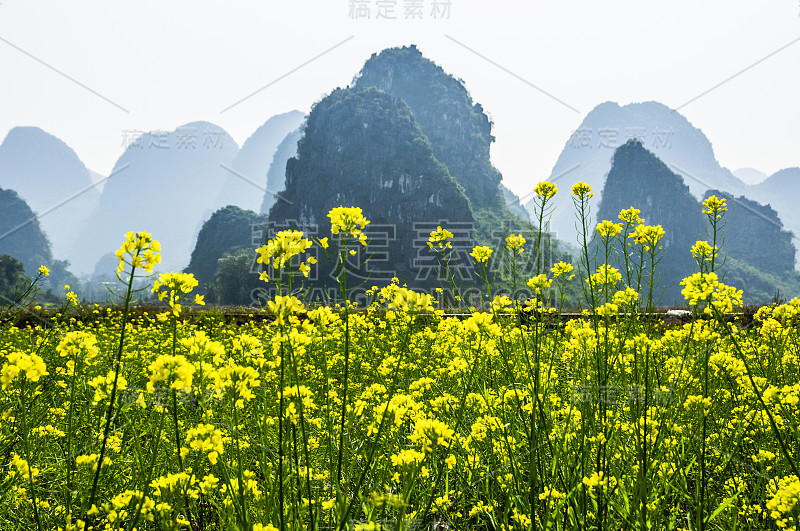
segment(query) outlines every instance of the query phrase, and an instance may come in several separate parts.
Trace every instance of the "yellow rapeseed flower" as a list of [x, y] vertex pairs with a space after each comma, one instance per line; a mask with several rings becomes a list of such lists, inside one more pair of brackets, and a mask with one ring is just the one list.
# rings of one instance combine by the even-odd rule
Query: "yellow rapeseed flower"
[[169, 388], [187, 392], [191, 391], [193, 375], [195, 368], [183, 355], [176, 355], [162, 354], [154, 361], [149, 365], [150, 378], [147, 384], [147, 388], [148, 392], [153, 393], [156, 387], [163, 382]]
[[661, 225], [638, 225], [634, 231], [628, 236], [634, 239], [636, 243], [642, 246], [645, 251], [649, 251], [651, 247], [655, 247], [665, 235], [665, 231]]
[[389, 308], [393, 310], [399, 310], [405, 312], [433, 311], [433, 298], [430, 294], [419, 293], [404, 287], [396, 287], [392, 292], [392, 297], [389, 303]]
[[312, 243], [310, 240], [305, 238], [302, 231], [294, 230], [285, 230], [279, 232], [264, 245], [255, 250], [258, 254], [257, 263], [271, 265], [274, 269], [279, 270], [283, 269], [290, 265], [292, 258], [305, 252], [311, 247]]
[[584, 182], [580, 181], [573, 185], [571, 190], [573, 194], [580, 199], [588, 199], [594, 196], [591, 186]]
[[538, 183], [534, 189], [534, 192], [538, 199], [541, 201], [547, 200], [555, 196], [557, 192], [557, 188], [555, 184], [551, 182], [547, 181], [543, 181]]
[[427, 243], [430, 249], [433, 249], [435, 244], [439, 250], [446, 248], [451, 250], [452, 244], [450, 240], [454, 237], [453, 233], [437, 225], [437, 229], [431, 232]]
[[267, 305], [269, 312], [275, 316], [275, 321], [277, 324], [281, 324], [292, 315], [302, 312], [305, 308], [302, 302], [294, 296], [286, 296], [276, 295], [273, 301], [268, 301]]
[[642, 212], [638, 209], [633, 207], [629, 207], [631, 208], [621, 210], [619, 216], [618, 214], [618, 219], [628, 224], [633, 225], [639, 224], [645, 221], [638, 215]]
[[702, 263], [704, 261], [711, 261], [716, 253], [716, 247], [711, 245], [706, 241], [697, 241], [695, 245], [691, 249], [692, 254], [698, 262], [698, 263]]
[[[159, 279], [155, 281], [152, 287], [152, 292], [157, 294], [160, 301], [166, 299], [172, 310], [175, 316], [180, 315], [181, 309], [180, 301], [199, 284], [192, 273], [182, 273], [170, 272], [159, 275]], [[162, 291], [162, 287], [167, 289]]]
[[605, 241], [616, 236], [621, 232], [623, 227], [622, 224], [612, 222], [608, 220], [603, 220], [598, 224], [596, 228], [597, 232], [601, 235], [602, 239]]
[[18, 375], [23, 374], [28, 381], [33, 382], [38, 382], [40, 378], [49, 374], [42, 358], [36, 354], [29, 354], [17, 351], [9, 353], [6, 363], [0, 369], [0, 381], [4, 390], [10, 388], [12, 383]]
[[200, 423], [194, 428], [189, 429], [186, 436], [186, 443], [190, 449], [206, 455], [211, 465], [216, 465], [218, 457], [224, 453], [224, 445], [225, 439], [221, 431], [212, 424], [204, 424]]
[[518, 256], [524, 251], [524, 247], [526, 240], [522, 234], [511, 234], [505, 238], [506, 245], [506, 249], [511, 252], [514, 256]]
[[151, 273], [155, 265], [161, 262], [160, 252], [161, 248], [159, 242], [152, 239], [150, 234], [145, 231], [143, 232], [128, 232], [120, 248], [115, 253], [118, 260], [117, 275], [120, 279], [126, 263], [128, 263], [133, 267], [140, 267], [145, 269], [147, 273]]
[[616, 268], [603, 264], [598, 268], [597, 272], [585, 280], [591, 285], [601, 285], [608, 284], [613, 285], [620, 281], [622, 277], [620, 272]]
[[726, 206], [726, 199], [721, 199], [714, 195], [713, 195], [703, 201], [703, 213], [711, 217], [716, 217], [717, 219], [721, 219], [724, 213], [728, 210]]
[[[566, 274], [572, 272], [574, 268], [573, 265], [562, 261], [560, 261], [551, 266], [551, 271], [555, 277], [559, 277]], [[570, 276], [570, 280], [571, 279], [574, 275]]]
[[714, 291], [719, 283], [717, 274], [713, 272], [705, 274], [697, 272], [683, 279], [680, 284], [685, 286], [682, 292], [686, 300], [688, 300], [690, 305], [695, 306], [701, 301], [707, 300]]
[[371, 222], [363, 216], [362, 208], [356, 207], [346, 207], [340, 206], [329, 211], [328, 216], [331, 222], [331, 232], [334, 236], [340, 233], [349, 233], [353, 238], [358, 240], [362, 245], [367, 246], [366, 235], [361, 231]]
[[484, 246], [476, 246], [471, 253], [471, 256], [479, 263], [486, 263], [491, 256], [493, 252], [491, 248]]
[[529, 279], [526, 285], [537, 294], [541, 294], [544, 290], [549, 288], [552, 284], [552, 279], [547, 279], [547, 274], [541, 274], [536, 276]]
[[242, 408], [245, 402], [250, 400], [256, 396], [251, 390], [260, 385], [259, 373], [255, 368], [234, 364], [230, 364], [219, 369], [214, 375], [216, 389], [223, 394], [228, 392], [231, 393], [236, 407]]

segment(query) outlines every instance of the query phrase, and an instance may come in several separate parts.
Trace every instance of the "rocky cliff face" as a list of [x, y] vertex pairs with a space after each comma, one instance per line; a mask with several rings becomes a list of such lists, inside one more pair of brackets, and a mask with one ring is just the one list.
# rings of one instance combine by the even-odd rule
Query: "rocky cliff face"
[[414, 45], [408, 47], [387, 49], [379, 54], [374, 54], [365, 64], [355, 83], [359, 87], [375, 87], [406, 102], [422, 131], [431, 143], [434, 156], [447, 167], [451, 175], [460, 183], [475, 209], [500, 209], [505, 205], [499, 186], [503, 177], [490, 163], [490, 146], [494, 139], [491, 133], [491, 123], [480, 104], [474, 103], [463, 83], [447, 73], [439, 66], [424, 57]]
[[796, 252], [791, 233], [783, 229], [783, 225], [775, 210], [768, 205], [762, 205], [743, 196], [735, 197], [730, 194], [716, 190], [711, 190], [705, 193], [704, 199], [714, 195], [721, 198], [725, 198], [728, 210], [724, 216], [724, 250], [728, 256], [748, 264], [761, 271], [772, 274], [781, 275], [793, 272]]
[[266, 175], [266, 191], [264, 194], [260, 212], [264, 214], [268, 214], [270, 209], [275, 202], [279, 200], [280, 194], [285, 190], [286, 170], [287, 161], [297, 155], [297, 145], [303, 134], [302, 129], [298, 129], [288, 134], [277, 147]]
[[[376, 89], [356, 87], [336, 90], [315, 105], [308, 118], [304, 135], [299, 143], [297, 156], [287, 163], [285, 201], [277, 201], [270, 211], [270, 221], [280, 225], [289, 220], [317, 226], [319, 236], [330, 235], [330, 223], [326, 213], [337, 206], [359, 206], [370, 221], [370, 239], [383, 241], [385, 256], [374, 258], [370, 270], [395, 273], [403, 281], [414, 281], [413, 258], [427, 237], [420, 241], [414, 230], [414, 222], [431, 222], [435, 225], [440, 219], [455, 222], [473, 222], [470, 203], [461, 187], [434, 155], [431, 145], [420, 129], [409, 107], [401, 100]], [[324, 283], [332, 281], [321, 259], [319, 277]]]
[[[680, 280], [699, 269], [689, 250], [699, 240], [712, 240], [707, 233], [708, 224], [700, 203], [693, 195], [681, 176], [673, 172], [640, 142], [631, 140], [615, 151], [611, 169], [605, 182], [597, 219], [617, 221], [619, 212], [632, 206], [641, 209], [641, 216], [648, 225], [662, 225], [666, 233], [662, 242], [664, 250], [663, 258], [657, 267], [663, 292], [662, 305], [683, 304]], [[791, 292], [797, 287], [797, 278], [793, 270], [794, 252], [790, 233], [784, 231], [775, 211], [743, 197], [735, 198], [730, 194], [716, 190], [708, 190], [704, 196], [716, 195], [727, 199], [728, 210], [724, 217], [721, 235], [724, 239], [720, 261], [727, 255], [727, 260], [718, 271], [728, 283], [744, 290], [746, 303], [766, 303], [776, 291]]]
[[661, 305], [680, 304], [682, 300], [680, 281], [693, 272], [695, 262], [689, 250], [697, 240], [704, 239], [704, 227], [699, 203], [693, 196], [681, 177], [673, 172], [660, 160], [638, 141], [629, 141], [614, 152], [613, 162], [602, 192], [602, 199], [597, 215], [598, 220], [611, 220], [618, 223], [619, 212], [632, 206], [642, 210], [640, 215], [647, 225], [661, 225], [666, 232], [662, 242], [665, 254], [657, 269], [661, 274], [660, 285], [664, 289]]

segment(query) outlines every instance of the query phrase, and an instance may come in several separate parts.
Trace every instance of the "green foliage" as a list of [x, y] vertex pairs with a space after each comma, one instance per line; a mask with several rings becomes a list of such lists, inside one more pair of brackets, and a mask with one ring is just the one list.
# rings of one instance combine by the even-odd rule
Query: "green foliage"
[[5, 301], [13, 299], [16, 292], [25, 278], [23, 264], [9, 255], [0, 255], [0, 306], [4, 306]]
[[192, 253], [191, 260], [185, 272], [193, 273], [203, 291], [206, 285], [214, 281], [218, 268], [218, 261], [227, 253], [234, 253], [245, 248], [251, 255], [255, 246], [253, 241], [254, 227], [266, 224], [266, 217], [234, 206], [226, 206], [213, 214], [209, 220], [204, 223], [198, 235], [196, 246]]
[[35, 276], [39, 266], [44, 265], [50, 269], [50, 277], [43, 279], [42, 287], [52, 292], [49, 296], [52, 300], [52, 293], [63, 296], [63, 285], [68, 284], [74, 287], [78, 285], [78, 279], [66, 269], [70, 266], [68, 261], [55, 259], [52, 255], [50, 244], [47, 238], [41, 229], [38, 218], [23, 199], [19, 197], [16, 191], [0, 189], [0, 254], [5, 254], [13, 257], [22, 263], [25, 274], [31, 277]]
[[252, 249], [241, 248], [225, 254], [218, 260], [218, 266], [214, 274], [212, 282], [208, 285], [207, 296], [209, 302], [225, 305], [249, 305], [253, 302], [251, 294], [254, 290], [265, 287], [264, 283], [259, 280], [257, 274], [250, 272], [255, 260], [255, 255]]
[[776, 274], [761, 270], [747, 263], [734, 258], [729, 255], [723, 268], [724, 274], [724, 282], [743, 290], [744, 294], [743, 298], [750, 304], [756, 305], [767, 304], [775, 299], [776, 294], [789, 298], [800, 296], [800, 273], [793, 271], [788, 273]]

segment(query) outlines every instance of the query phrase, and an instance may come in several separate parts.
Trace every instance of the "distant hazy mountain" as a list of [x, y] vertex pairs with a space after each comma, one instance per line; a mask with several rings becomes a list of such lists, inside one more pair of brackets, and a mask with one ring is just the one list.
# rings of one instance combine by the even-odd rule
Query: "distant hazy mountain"
[[754, 185], [758, 184], [766, 179], [768, 175], [756, 169], [747, 167], [749, 168], [741, 168], [737, 170], [733, 171], [733, 174], [746, 185]]
[[102, 193], [105, 183], [106, 176], [94, 171], [90, 169], [89, 171], [93, 184], [96, 184], [95, 188], [99, 193], [98, 195]]
[[[711, 143], [701, 131], [693, 126], [684, 116], [657, 102], [635, 103], [621, 106], [613, 102], [606, 102], [597, 106], [589, 113], [567, 141], [548, 179], [557, 183], [559, 190], [554, 203], [556, 208], [551, 222], [558, 238], [570, 241], [575, 241], [575, 216], [569, 188], [577, 181], [585, 181], [594, 188], [595, 196], [590, 204], [595, 214], [600, 203], [604, 183], [610, 169], [614, 150], [632, 139], [638, 140], [668, 166], [670, 170], [681, 175], [693, 196], [699, 200], [709, 187], [737, 194], [743, 193], [745, 185], [728, 170], [720, 166], [714, 155]], [[532, 202], [528, 202], [525, 207], [531, 212]]]
[[279, 145], [273, 156], [272, 161], [267, 172], [266, 191], [264, 194], [260, 212], [263, 214], [268, 214], [271, 207], [277, 201], [280, 193], [286, 189], [286, 166], [289, 159], [297, 155], [297, 148], [298, 142], [303, 135], [302, 129], [298, 128], [287, 135]]
[[772, 175], [759, 184], [747, 188], [745, 195], [764, 204], [769, 204], [778, 214], [785, 228], [793, 232], [795, 246], [800, 248], [800, 208], [797, 207], [800, 200], [800, 167], [794, 167], [781, 170]]
[[145, 133], [129, 146], [117, 162], [103, 190], [98, 211], [92, 219], [92, 223], [81, 239], [85, 250], [84, 270], [92, 271], [99, 258], [117, 249], [128, 231], [149, 231], [162, 245], [162, 258], [161, 271], [181, 270], [188, 264], [195, 240], [203, 220], [210, 216], [228, 173], [221, 165], [231, 167], [239, 149], [233, 138], [219, 126], [206, 122], [194, 122], [182, 126], [171, 132], [155, 132]]
[[256, 211], [260, 206], [264, 193], [264, 187], [268, 170], [279, 145], [291, 131], [295, 130], [302, 124], [304, 117], [302, 112], [296, 110], [271, 117], [250, 136], [243, 144], [236, 158], [231, 166], [232, 171], [227, 172], [223, 187], [214, 204], [214, 210], [229, 205], [237, 206], [246, 210]]
[[[39, 222], [51, 243], [54, 257], [60, 260], [66, 259], [77, 266], [80, 259], [80, 250], [75, 251], [77, 239], [82, 229], [98, 205], [99, 193], [94, 187], [91, 174], [72, 149], [59, 139], [36, 127], [16, 127], [10, 131], [0, 147], [0, 187], [15, 190], [39, 217]], [[76, 266], [75, 272], [82, 270]]]

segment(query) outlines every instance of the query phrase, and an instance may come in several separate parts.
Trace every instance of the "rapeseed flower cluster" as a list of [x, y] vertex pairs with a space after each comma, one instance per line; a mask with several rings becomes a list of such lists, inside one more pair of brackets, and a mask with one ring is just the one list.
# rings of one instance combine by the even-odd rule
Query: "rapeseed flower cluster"
[[705, 262], [710, 261], [715, 257], [717, 249], [706, 241], [697, 241], [695, 245], [691, 249], [691, 253], [698, 263], [701, 265]]
[[361, 207], [344, 207], [340, 206], [332, 209], [328, 214], [331, 224], [331, 234], [336, 235], [343, 233], [348, 234], [363, 245], [366, 246], [367, 242], [366, 235], [361, 231], [371, 222], [364, 217]]
[[545, 201], [550, 199], [556, 195], [557, 191], [557, 187], [554, 183], [547, 181], [543, 181], [538, 183], [534, 189], [534, 193], [540, 201]]
[[702, 202], [703, 209], [703, 213], [712, 218], [721, 219], [724, 213], [728, 210], [726, 204], [726, 199], [717, 197], [716, 195], [712, 195]]
[[434, 310], [433, 303], [435, 302], [432, 296], [428, 294], [416, 292], [404, 287], [399, 287], [393, 291], [389, 304], [389, 308], [393, 310], [397, 310], [408, 313], [414, 313]]
[[134, 268], [143, 268], [148, 274], [152, 272], [155, 265], [161, 262], [161, 247], [159, 241], [152, 239], [151, 235], [146, 232], [128, 232], [121, 246], [115, 253], [118, 260], [117, 275], [122, 281], [122, 276], [126, 263]]
[[551, 287], [553, 279], [548, 279], [546, 274], [540, 274], [534, 277], [533, 277], [528, 280], [527, 285], [534, 293], [538, 295], [542, 295], [545, 291]]
[[608, 220], [604, 220], [596, 226], [596, 230], [601, 236], [604, 241], [608, 241], [608, 240], [617, 236], [621, 232], [623, 228], [622, 224], [612, 222]]
[[[551, 266], [551, 271], [555, 277], [560, 277], [568, 274], [572, 272], [574, 268], [573, 265], [562, 261], [560, 261]], [[574, 277], [574, 275], [570, 275], [570, 279]]]
[[596, 273], [592, 274], [589, 278], [586, 279], [587, 283], [594, 286], [599, 285], [614, 285], [621, 281], [622, 277], [621, 273], [616, 268], [612, 267], [607, 264], [603, 264], [598, 268]]
[[191, 391], [193, 375], [195, 371], [194, 365], [183, 355], [176, 355], [162, 354], [151, 363], [149, 367], [150, 378], [147, 384], [147, 392], [154, 393], [157, 387], [164, 387], [171, 389], [179, 390], [187, 393]]
[[40, 379], [49, 374], [43, 359], [38, 354], [28, 354], [18, 351], [14, 351], [8, 355], [5, 362], [0, 369], [0, 383], [4, 390], [10, 389], [15, 380], [21, 375], [21, 380], [37, 383]]
[[201, 423], [195, 427], [188, 430], [186, 437], [186, 443], [189, 447], [184, 449], [185, 453], [184, 458], [191, 451], [198, 452], [206, 456], [211, 465], [216, 465], [219, 457], [224, 453], [224, 445], [226, 438], [221, 430], [217, 429], [213, 424], [205, 424]]
[[656, 247], [664, 236], [665, 232], [661, 225], [647, 226], [648, 225], [638, 224], [634, 231], [629, 237], [631, 238], [646, 251]]
[[484, 246], [476, 246], [470, 254], [475, 260], [476, 262], [484, 264], [488, 261], [491, 256], [493, 251], [491, 248]]
[[641, 214], [641, 210], [634, 207], [629, 207], [631, 208], [621, 210], [618, 216], [618, 220], [619, 219], [629, 226], [632, 226], [643, 223], [645, 221], [638, 215]]
[[452, 244], [451, 240], [454, 236], [454, 234], [446, 229], [444, 229], [440, 226], [437, 226], [437, 229], [431, 232], [427, 244], [431, 250], [435, 247], [440, 250], [447, 249], [452, 249]]
[[717, 274], [713, 272], [704, 273], [699, 271], [683, 279], [680, 284], [684, 286], [682, 293], [691, 306], [697, 306], [702, 302], [707, 302], [714, 308], [724, 314], [733, 311], [733, 306], [740, 307], [743, 305], [742, 299], [743, 291], [719, 282]]
[[[287, 268], [291, 263], [293, 258], [304, 253], [312, 246], [312, 242], [305, 238], [302, 231], [292, 230], [285, 230], [279, 232], [264, 245], [255, 250], [258, 254], [257, 263], [270, 266], [277, 271]], [[305, 277], [309, 276], [310, 268], [309, 264], [315, 264], [317, 259], [312, 256], [299, 264], [298, 269]], [[269, 277], [265, 271], [260, 274], [260, 280], [269, 281]]]
[[[0, 446], [8, 448], [5, 479], [0, 482], [0, 511], [9, 527], [25, 529], [174, 529], [203, 528], [274, 530], [285, 528], [333, 529], [361, 520], [363, 528], [387, 527], [384, 522], [448, 521], [457, 529], [616, 529], [640, 522], [653, 529], [688, 528], [682, 521], [704, 519], [720, 529], [797, 528], [800, 483], [792, 472], [792, 440], [800, 424], [799, 299], [760, 309], [751, 328], [717, 315], [739, 307], [743, 294], [707, 271], [688, 276], [683, 285], [689, 303], [712, 313], [689, 323], [658, 326], [634, 309], [649, 302], [608, 260], [587, 279], [594, 286], [604, 286], [604, 297], [577, 319], [549, 321], [550, 311], [519, 314], [520, 302], [503, 290], [491, 294], [491, 309], [457, 317], [429, 311], [434, 300], [395, 281], [371, 291], [377, 300], [362, 312], [331, 305], [311, 306], [296, 293], [274, 297], [268, 306], [274, 320], [231, 323], [213, 313], [168, 322], [144, 312], [131, 317], [124, 344], [118, 344], [120, 311], [99, 309], [88, 318], [57, 321], [52, 327], [0, 328]], [[527, 273], [529, 287], [539, 295], [581, 273], [580, 268], [559, 261], [546, 272]], [[194, 290], [175, 274], [158, 280], [162, 300]], [[643, 222], [634, 208], [620, 212], [623, 240]], [[642, 227], [637, 252], [660, 245], [664, 234]], [[105, 434], [103, 420], [118, 367], [117, 402]], [[477, 264], [487, 264], [492, 249], [478, 248], [472, 252]], [[160, 407], [155, 392], [168, 391], [172, 406]], [[607, 222], [602, 230], [610, 237], [620, 224]], [[542, 294], [535, 307], [553, 310]], [[97, 473], [96, 497], [90, 494]]]
[[573, 185], [571, 190], [573, 195], [580, 200], [586, 200], [594, 196], [594, 194], [592, 191], [592, 187], [586, 183], [580, 181]]
[[510, 252], [512, 256], [518, 256], [524, 252], [524, 247], [526, 240], [522, 234], [511, 234], [505, 238], [506, 250]]
[[[160, 301], [167, 300], [174, 316], [179, 316], [182, 309], [180, 302], [197, 287], [198, 283], [193, 274], [189, 273], [179, 273], [171, 272], [159, 275], [159, 279], [153, 283], [152, 289], [152, 293], [156, 293]], [[195, 304], [204, 305], [205, 303], [202, 296], [196, 295], [194, 302]]]

